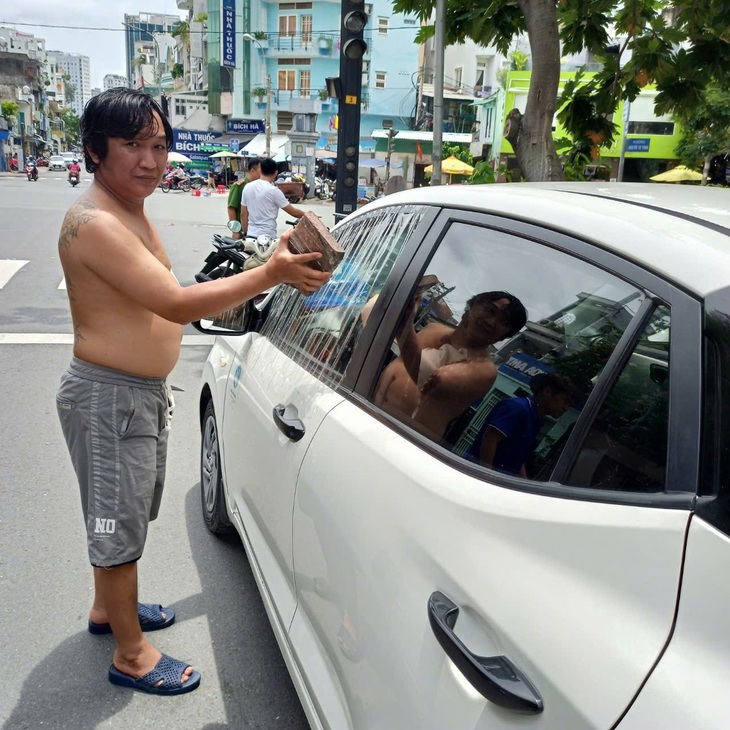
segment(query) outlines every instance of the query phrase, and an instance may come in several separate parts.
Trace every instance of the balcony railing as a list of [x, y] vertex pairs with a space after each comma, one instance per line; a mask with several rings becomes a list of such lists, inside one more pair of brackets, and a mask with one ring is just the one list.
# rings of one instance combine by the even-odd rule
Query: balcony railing
[[[322, 56], [337, 57], [339, 51], [340, 37], [336, 34], [290, 34], [270, 33], [264, 38], [257, 39], [255, 45], [261, 53], [273, 56]], [[365, 39], [369, 49], [373, 41], [369, 34]]]

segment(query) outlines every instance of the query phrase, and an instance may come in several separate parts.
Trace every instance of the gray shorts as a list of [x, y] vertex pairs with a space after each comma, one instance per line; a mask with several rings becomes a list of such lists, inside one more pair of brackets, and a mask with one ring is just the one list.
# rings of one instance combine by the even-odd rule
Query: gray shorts
[[138, 560], [143, 551], [149, 522], [157, 517], [164, 484], [168, 435], [173, 402], [164, 378], [142, 378], [73, 358], [68, 370], [62, 377], [56, 400], [60, 421], [79, 483], [90, 561], [94, 567], [112, 567]]

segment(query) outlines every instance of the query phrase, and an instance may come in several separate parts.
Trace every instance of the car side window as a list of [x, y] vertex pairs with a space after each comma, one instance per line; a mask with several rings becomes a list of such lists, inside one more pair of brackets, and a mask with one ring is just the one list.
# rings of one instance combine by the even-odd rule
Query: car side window
[[571, 485], [616, 490], [654, 492], [664, 490], [667, 447], [669, 404], [669, 370], [670, 312], [666, 306], [659, 306], [656, 310], [592, 424], [567, 481]]
[[427, 207], [410, 205], [386, 207], [369, 212], [337, 228], [333, 234], [346, 253], [328, 284], [311, 296], [305, 297], [291, 287], [280, 286], [261, 333], [305, 367], [335, 382], [342, 380], [354, 348], [374, 302], [383, 286], [402, 248], [410, 238], [427, 211]]
[[553, 468], [603, 368], [647, 295], [642, 290], [583, 260], [534, 241], [473, 224], [453, 223], [427, 266], [398, 327], [391, 350], [372, 394], [373, 404], [463, 458], [499, 471], [542, 481], [549, 479]]

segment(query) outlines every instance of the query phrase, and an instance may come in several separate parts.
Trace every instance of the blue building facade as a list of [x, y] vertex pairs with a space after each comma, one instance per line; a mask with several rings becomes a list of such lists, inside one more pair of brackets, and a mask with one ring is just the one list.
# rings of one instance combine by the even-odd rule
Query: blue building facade
[[[339, 76], [340, 40], [340, 0], [295, 0], [287, 2], [273, 2], [266, 0], [235, 0], [236, 44], [232, 118], [264, 121], [267, 109], [266, 86], [269, 76], [271, 88], [271, 121], [274, 132], [284, 133], [292, 127], [291, 99], [308, 99], [313, 101], [317, 116], [316, 131], [321, 133], [319, 147], [333, 147], [336, 143], [338, 101], [326, 96], [326, 78]], [[364, 148], [372, 144], [371, 131], [382, 127], [384, 119], [391, 120], [395, 129], [408, 129], [416, 101], [416, 77], [420, 47], [413, 41], [419, 26], [416, 18], [394, 13], [389, 0], [375, 0], [365, 6], [370, 19], [363, 33], [369, 49], [363, 60], [361, 108], [361, 137]], [[241, 38], [246, 33], [249, 40]]]

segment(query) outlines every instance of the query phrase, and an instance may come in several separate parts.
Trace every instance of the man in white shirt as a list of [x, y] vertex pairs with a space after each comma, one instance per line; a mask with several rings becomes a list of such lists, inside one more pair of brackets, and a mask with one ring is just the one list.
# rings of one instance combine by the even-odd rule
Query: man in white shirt
[[261, 175], [259, 179], [248, 182], [243, 191], [241, 206], [241, 218], [242, 230], [250, 237], [256, 237], [265, 234], [275, 238], [277, 234], [277, 219], [280, 208], [294, 218], [300, 218], [304, 215], [304, 211], [292, 205], [274, 183], [277, 173], [276, 163], [270, 158], [263, 158], [260, 163]]

